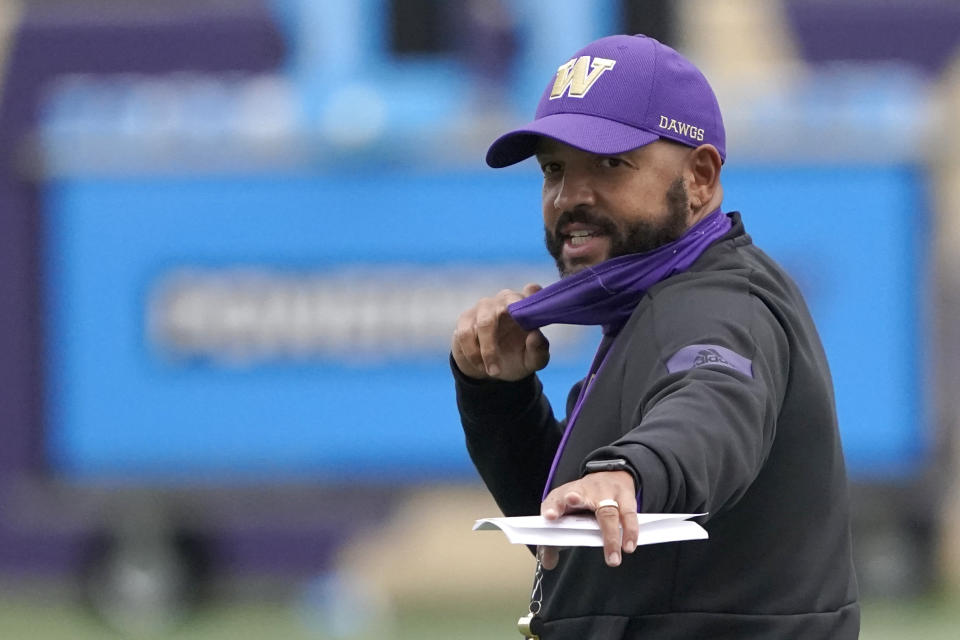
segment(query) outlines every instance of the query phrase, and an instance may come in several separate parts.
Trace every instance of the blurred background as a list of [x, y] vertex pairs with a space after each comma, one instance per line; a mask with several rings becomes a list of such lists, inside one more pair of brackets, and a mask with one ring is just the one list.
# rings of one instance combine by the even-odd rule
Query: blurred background
[[[486, 147], [499, 133], [530, 119], [541, 91], [561, 63], [590, 39], [614, 33], [648, 33], [682, 51], [704, 70], [718, 94], [727, 125], [726, 210], [741, 210], [753, 238], [796, 276], [818, 323], [830, 359], [854, 500], [856, 557], [864, 602], [863, 638], [954, 638], [960, 618], [960, 480], [957, 474], [960, 280], [960, 5], [952, 0], [166, 0], [0, 0], [0, 638], [512, 638], [532, 580], [533, 557], [496, 534], [470, 532], [475, 518], [497, 515], [464, 451], [447, 362], [448, 340], [459, 311], [499, 289], [556, 277], [541, 242], [538, 170], [530, 163], [494, 173], [482, 163]], [[542, 377], [555, 405], [587, 367], [598, 336], [589, 329], [553, 329], [553, 361]]]

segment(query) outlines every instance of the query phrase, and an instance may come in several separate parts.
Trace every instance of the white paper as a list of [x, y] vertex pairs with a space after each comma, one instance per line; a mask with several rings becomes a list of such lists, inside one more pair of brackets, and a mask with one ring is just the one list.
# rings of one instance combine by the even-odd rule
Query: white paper
[[[559, 547], [582, 546], [602, 547], [603, 543], [599, 526], [593, 514], [578, 514], [565, 516], [551, 521], [539, 516], [485, 518], [476, 521], [473, 530], [501, 530], [512, 544], [555, 546]], [[637, 515], [639, 530], [637, 545], [644, 545], [675, 541], [707, 539], [709, 535], [703, 527], [688, 519], [706, 514], [658, 514], [646, 513]]]

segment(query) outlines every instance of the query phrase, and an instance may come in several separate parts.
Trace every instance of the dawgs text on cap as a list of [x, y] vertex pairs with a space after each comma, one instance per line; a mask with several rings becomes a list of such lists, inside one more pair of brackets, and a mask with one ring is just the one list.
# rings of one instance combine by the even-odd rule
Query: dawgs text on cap
[[617, 35], [599, 39], [586, 46], [560, 67], [547, 86], [540, 101], [533, 122], [499, 137], [490, 147], [486, 156], [487, 165], [496, 168], [508, 166], [534, 155], [538, 136], [546, 136], [580, 149], [601, 155], [622, 153], [664, 138], [694, 147], [711, 143], [725, 161], [725, 134], [718, 102], [705, 77], [695, 66], [673, 49], [645, 35]]

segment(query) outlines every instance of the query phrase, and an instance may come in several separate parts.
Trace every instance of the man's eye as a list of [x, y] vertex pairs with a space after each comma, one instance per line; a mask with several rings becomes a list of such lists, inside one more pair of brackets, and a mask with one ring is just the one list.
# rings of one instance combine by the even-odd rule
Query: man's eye
[[541, 165], [542, 172], [546, 176], [553, 174], [560, 170], [559, 164], [554, 162], [549, 162]]
[[613, 157], [605, 157], [600, 160], [601, 166], [612, 168], [621, 166], [625, 163], [621, 159]]

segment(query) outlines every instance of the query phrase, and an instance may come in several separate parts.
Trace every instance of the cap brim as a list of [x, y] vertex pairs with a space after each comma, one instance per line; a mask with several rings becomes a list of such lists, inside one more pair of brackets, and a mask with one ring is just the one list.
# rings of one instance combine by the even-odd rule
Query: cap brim
[[495, 169], [512, 165], [534, 155], [539, 138], [545, 136], [585, 151], [597, 154], [611, 154], [622, 153], [648, 144], [658, 139], [658, 135], [626, 124], [593, 115], [569, 113], [563, 113], [545, 116], [500, 137], [491, 144], [486, 155], [486, 163]]

